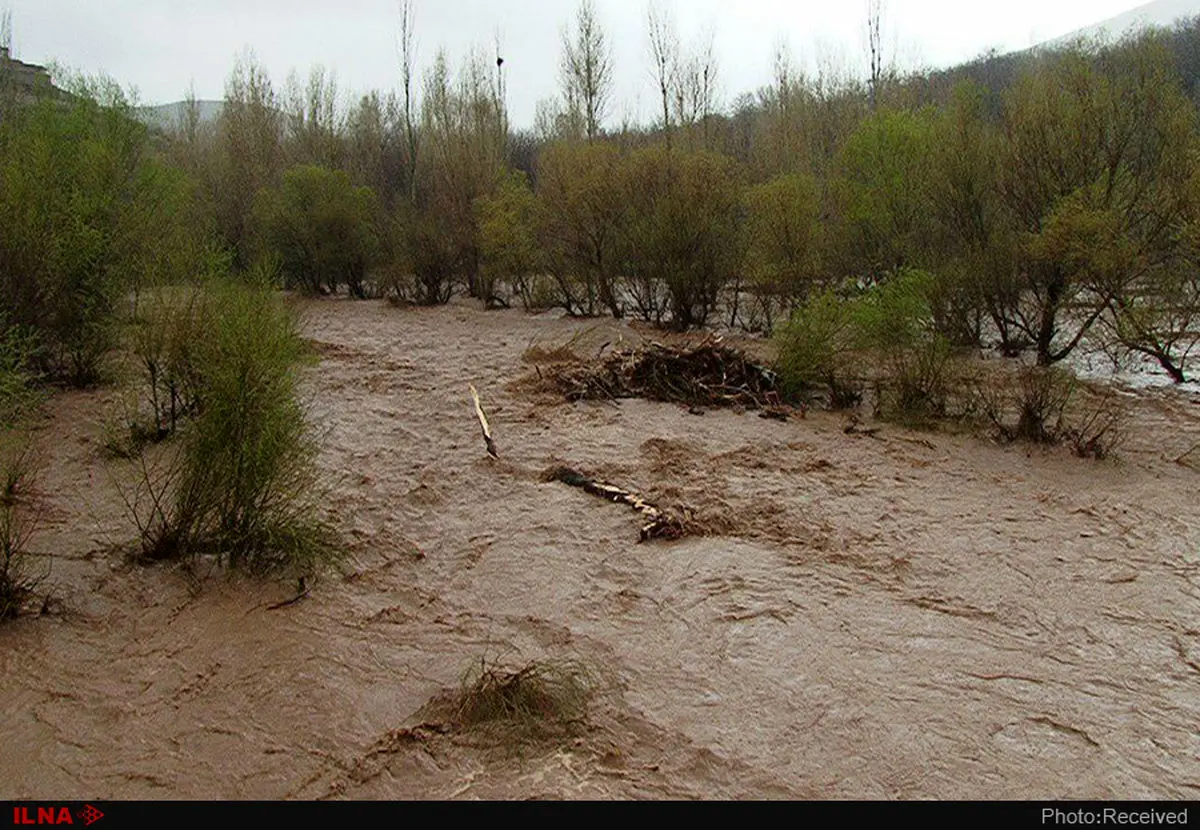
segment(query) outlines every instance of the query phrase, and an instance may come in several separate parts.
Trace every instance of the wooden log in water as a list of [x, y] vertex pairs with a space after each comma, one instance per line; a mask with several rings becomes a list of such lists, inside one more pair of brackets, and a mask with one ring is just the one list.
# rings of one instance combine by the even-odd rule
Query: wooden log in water
[[497, 450], [486, 415], [482, 407], [479, 396], [475, 388], [472, 384], [469, 388], [473, 400], [475, 412], [480, 425], [486, 448], [488, 455], [498, 460], [498, 454]]
[[573, 487], [579, 488], [592, 495], [617, 503], [623, 503], [640, 513], [646, 521], [641, 529], [640, 538], [642, 542], [651, 539], [678, 539], [685, 535], [685, 529], [682, 522], [638, 495], [617, 486], [593, 479], [567, 467], [557, 467], [542, 476], [544, 481], [558, 481]]

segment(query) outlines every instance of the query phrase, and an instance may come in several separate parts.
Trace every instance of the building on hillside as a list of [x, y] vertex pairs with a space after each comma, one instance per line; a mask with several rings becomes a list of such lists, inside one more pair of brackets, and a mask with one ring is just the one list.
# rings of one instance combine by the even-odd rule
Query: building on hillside
[[0, 47], [0, 85], [13, 87], [18, 95], [25, 97], [31, 97], [39, 93], [43, 93], [53, 88], [49, 73], [44, 67], [32, 64], [28, 64], [11, 57], [8, 47]]

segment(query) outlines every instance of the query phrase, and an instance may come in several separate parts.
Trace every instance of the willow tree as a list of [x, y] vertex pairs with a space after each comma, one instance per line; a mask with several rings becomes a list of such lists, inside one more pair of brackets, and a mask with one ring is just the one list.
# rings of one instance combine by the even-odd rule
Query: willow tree
[[1076, 51], [1053, 57], [1049, 65], [1025, 75], [1008, 95], [999, 187], [1003, 203], [1021, 240], [1017, 268], [1022, 301], [1010, 311], [1007, 322], [1030, 338], [1042, 366], [1068, 357], [1105, 313], [1122, 314], [1122, 298], [1136, 296], [1158, 274], [1178, 265], [1187, 248], [1180, 231], [1196, 218], [1192, 177], [1196, 156], [1196, 115], [1172, 69], [1170, 56], [1158, 39], [1151, 37], [1095, 57]]
[[620, 246], [628, 211], [628, 201], [624, 186], [625, 169], [619, 151], [610, 143], [581, 144], [561, 141], [544, 150], [539, 161], [538, 173], [539, 237], [546, 252], [547, 267], [557, 283], [562, 303], [571, 314], [594, 315], [599, 308], [607, 308], [617, 319], [623, 316], [624, 308], [617, 285], [620, 268]]

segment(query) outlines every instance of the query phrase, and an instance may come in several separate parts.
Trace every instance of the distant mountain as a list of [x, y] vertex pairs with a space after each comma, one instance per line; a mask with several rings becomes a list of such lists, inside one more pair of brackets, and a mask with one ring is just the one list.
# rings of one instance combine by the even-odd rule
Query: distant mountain
[[1190, 19], [1200, 16], [1200, 0], [1155, 0], [1112, 18], [1076, 31], [1040, 45], [1044, 48], [1061, 46], [1081, 38], [1099, 37], [1103, 39], [1117, 39], [1128, 34], [1149, 28], [1170, 27], [1181, 20]]
[[[184, 123], [187, 104], [183, 101], [155, 106], [146, 106], [137, 108], [138, 116], [148, 127], [165, 130], [175, 129]], [[224, 107], [224, 101], [196, 101], [201, 124], [213, 123], [219, 118]]]

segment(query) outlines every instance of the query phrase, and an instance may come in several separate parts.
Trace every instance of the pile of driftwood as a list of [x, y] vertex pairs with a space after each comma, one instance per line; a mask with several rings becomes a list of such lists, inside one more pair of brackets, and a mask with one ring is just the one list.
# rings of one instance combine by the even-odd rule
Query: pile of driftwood
[[695, 407], [743, 407], [747, 409], [766, 409], [778, 407], [780, 403], [775, 372], [753, 362], [742, 352], [724, 344], [720, 337], [713, 335], [691, 346], [673, 347], [655, 342], [634, 348], [618, 349], [594, 363], [558, 363], [538, 373], [569, 400], [639, 398], [656, 401], [675, 402]]

